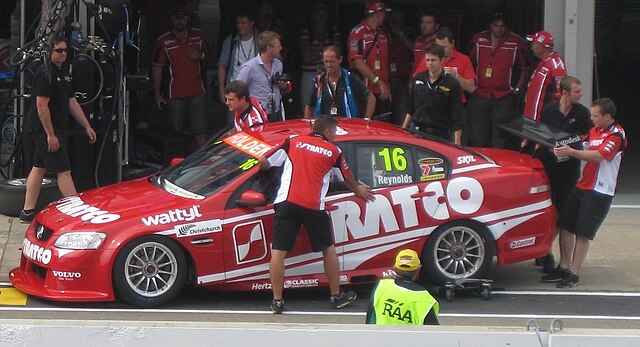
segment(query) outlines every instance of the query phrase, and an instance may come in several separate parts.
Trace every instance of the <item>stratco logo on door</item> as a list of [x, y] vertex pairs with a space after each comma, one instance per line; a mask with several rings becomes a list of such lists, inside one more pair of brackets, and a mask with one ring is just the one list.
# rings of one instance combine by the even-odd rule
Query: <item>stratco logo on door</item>
[[142, 222], [147, 226], [168, 224], [181, 221], [192, 221], [197, 218], [203, 216], [199, 211], [199, 206], [195, 205], [188, 209], [176, 209], [168, 211], [164, 213], [158, 214], [154, 216], [145, 217], [141, 218]]
[[263, 224], [261, 220], [238, 225], [233, 230], [233, 235], [236, 251], [236, 259], [238, 264], [241, 264], [260, 260], [265, 258], [267, 254], [267, 247]]

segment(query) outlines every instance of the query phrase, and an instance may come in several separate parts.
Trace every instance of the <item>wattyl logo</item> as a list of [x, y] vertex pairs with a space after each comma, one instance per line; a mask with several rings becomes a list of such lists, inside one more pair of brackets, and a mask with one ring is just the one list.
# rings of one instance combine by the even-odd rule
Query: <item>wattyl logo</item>
[[158, 214], [154, 216], [144, 217], [140, 220], [147, 226], [154, 226], [168, 224], [183, 221], [192, 221], [199, 217], [203, 217], [199, 210], [199, 206], [195, 205], [188, 209], [176, 209], [168, 211], [164, 213]]
[[222, 231], [221, 220], [219, 219], [213, 220], [193, 223], [178, 225], [174, 227], [177, 237], [185, 237], [204, 234], [218, 232]]
[[87, 204], [78, 196], [72, 196], [61, 199], [59, 203], [55, 206], [59, 211], [71, 217], [79, 217], [84, 221], [94, 224], [102, 224], [111, 222], [120, 219], [120, 215], [107, 212], [96, 207]]

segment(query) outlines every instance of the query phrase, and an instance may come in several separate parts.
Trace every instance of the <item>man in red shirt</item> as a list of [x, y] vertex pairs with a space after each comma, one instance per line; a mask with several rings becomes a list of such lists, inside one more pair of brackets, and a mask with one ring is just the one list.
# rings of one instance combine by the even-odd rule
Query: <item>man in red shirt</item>
[[531, 47], [534, 54], [540, 61], [531, 77], [526, 94], [523, 114], [526, 117], [539, 121], [542, 110], [547, 104], [557, 101], [561, 95], [561, 91], [559, 85], [561, 78], [567, 75], [566, 69], [564, 63], [557, 52], [552, 51], [554, 44], [552, 35], [548, 32], [544, 31], [540, 31], [535, 34], [527, 36], [527, 40], [532, 42]]
[[386, 12], [390, 11], [382, 1], [376, 1], [368, 0], [365, 10], [366, 17], [357, 25], [351, 30], [348, 40], [348, 58], [351, 66], [358, 70], [366, 84], [377, 98], [375, 115], [389, 112], [391, 108], [391, 94], [389, 84], [389, 67], [388, 36], [383, 27]]
[[[499, 125], [509, 122], [515, 117], [514, 108], [515, 96], [523, 86], [525, 78], [526, 61], [525, 57], [526, 47], [525, 41], [519, 36], [508, 29], [504, 16], [500, 13], [494, 13], [491, 18], [489, 29], [476, 34], [471, 40], [469, 56], [477, 71], [477, 89], [469, 95], [468, 109], [470, 136], [470, 145], [480, 147], [514, 148], [513, 144], [509, 144], [511, 137], [499, 129]], [[513, 84], [514, 80], [513, 75], [514, 71], [518, 76], [514, 89]]]
[[604, 98], [593, 101], [591, 109], [591, 117], [594, 127], [590, 131], [586, 140], [587, 148], [583, 150], [574, 149], [567, 145], [555, 148], [553, 153], [560, 158], [569, 156], [586, 162], [582, 173], [582, 177], [576, 184], [564, 206], [563, 212], [559, 215], [557, 225], [560, 230], [560, 248], [561, 258], [559, 266], [550, 274], [542, 277], [542, 282], [557, 282], [557, 288], [569, 288], [578, 285], [580, 281], [578, 274], [588, 252], [590, 243], [595, 237], [597, 231], [607, 215], [615, 192], [618, 174], [624, 150], [627, 144], [627, 140], [624, 129], [616, 122], [616, 107], [611, 99]]
[[429, 11], [422, 12], [420, 27], [421, 35], [415, 39], [413, 51], [414, 56], [413, 71], [412, 75], [414, 76], [417, 74], [416, 69], [423, 63], [426, 49], [430, 46], [435, 43], [436, 33], [440, 26], [438, 18], [435, 12]]
[[[203, 65], [203, 61], [210, 50], [203, 31], [189, 26], [190, 15], [185, 9], [176, 9], [171, 16], [174, 29], [158, 37], [153, 57], [153, 87], [156, 106], [161, 109], [166, 105], [172, 128], [177, 133], [193, 135], [198, 145], [202, 146], [206, 140], [206, 131], [208, 124], [206, 117], [205, 75]], [[169, 80], [164, 83], [166, 87], [163, 92], [163, 74]]]
[[234, 113], [234, 126], [238, 131], [249, 130], [258, 130], [257, 127], [268, 123], [268, 117], [265, 111], [256, 98], [250, 96], [249, 90], [247, 84], [240, 80], [231, 81], [224, 89], [225, 101], [230, 111]]
[[359, 197], [366, 201], [373, 201], [373, 195], [369, 187], [357, 183], [339, 149], [333, 142], [337, 132], [337, 119], [328, 115], [323, 115], [314, 120], [313, 133], [307, 135], [290, 137], [259, 159], [260, 170], [267, 170], [273, 166], [284, 166], [280, 186], [274, 203], [275, 213], [270, 268], [270, 273], [274, 298], [271, 307], [274, 314], [281, 314], [284, 309], [283, 291], [285, 270], [284, 263], [288, 251], [292, 249], [300, 226], [304, 225], [309, 235], [314, 252], [322, 252], [325, 270], [329, 283], [331, 294], [331, 302], [334, 308], [343, 308], [355, 300], [357, 295], [354, 291], [342, 292], [340, 288], [339, 275], [339, 262], [335, 248], [329, 216], [325, 210], [324, 200], [332, 173], [341, 180]]

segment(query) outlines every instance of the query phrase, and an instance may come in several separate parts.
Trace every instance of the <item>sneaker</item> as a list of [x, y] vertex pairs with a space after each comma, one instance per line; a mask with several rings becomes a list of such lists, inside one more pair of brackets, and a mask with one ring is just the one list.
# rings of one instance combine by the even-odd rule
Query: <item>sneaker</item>
[[565, 278], [570, 271], [570, 270], [562, 268], [558, 265], [550, 274], [542, 276], [540, 281], [547, 283], [551, 283], [558, 282]]
[[21, 223], [30, 223], [34, 220], [35, 216], [35, 212], [34, 210], [24, 211], [26, 210], [21, 210], [19, 217]]
[[271, 309], [274, 314], [281, 314], [284, 310], [284, 300], [273, 300], [271, 305]]
[[571, 288], [576, 286], [580, 284], [580, 280], [578, 275], [570, 271], [568, 271], [567, 275], [559, 282], [557, 283], [556, 287], [559, 288]]
[[347, 292], [340, 292], [340, 294], [335, 296], [333, 294], [331, 297], [331, 304], [335, 309], [339, 309], [343, 308], [347, 306], [356, 300], [357, 296], [357, 294], [353, 291], [349, 291]]
[[542, 272], [546, 274], [551, 274], [555, 269], [556, 268], [554, 255], [551, 252], [544, 257], [544, 262]]

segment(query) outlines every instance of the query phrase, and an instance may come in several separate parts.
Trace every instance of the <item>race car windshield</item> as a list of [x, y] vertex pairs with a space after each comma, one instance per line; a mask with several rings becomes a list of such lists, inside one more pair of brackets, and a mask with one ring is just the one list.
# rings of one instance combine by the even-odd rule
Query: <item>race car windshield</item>
[[162, 172], [158, 179], [152, 180], [155, 185], [173, 194], [189, 198], [200, 198], [210, 196], [231, 182], [237, 177], [257, 164], [257, 160], [251, 156], [230, 146], [222, 141], [212, 143], [188, 157], [178, 164], [169, 168]]

